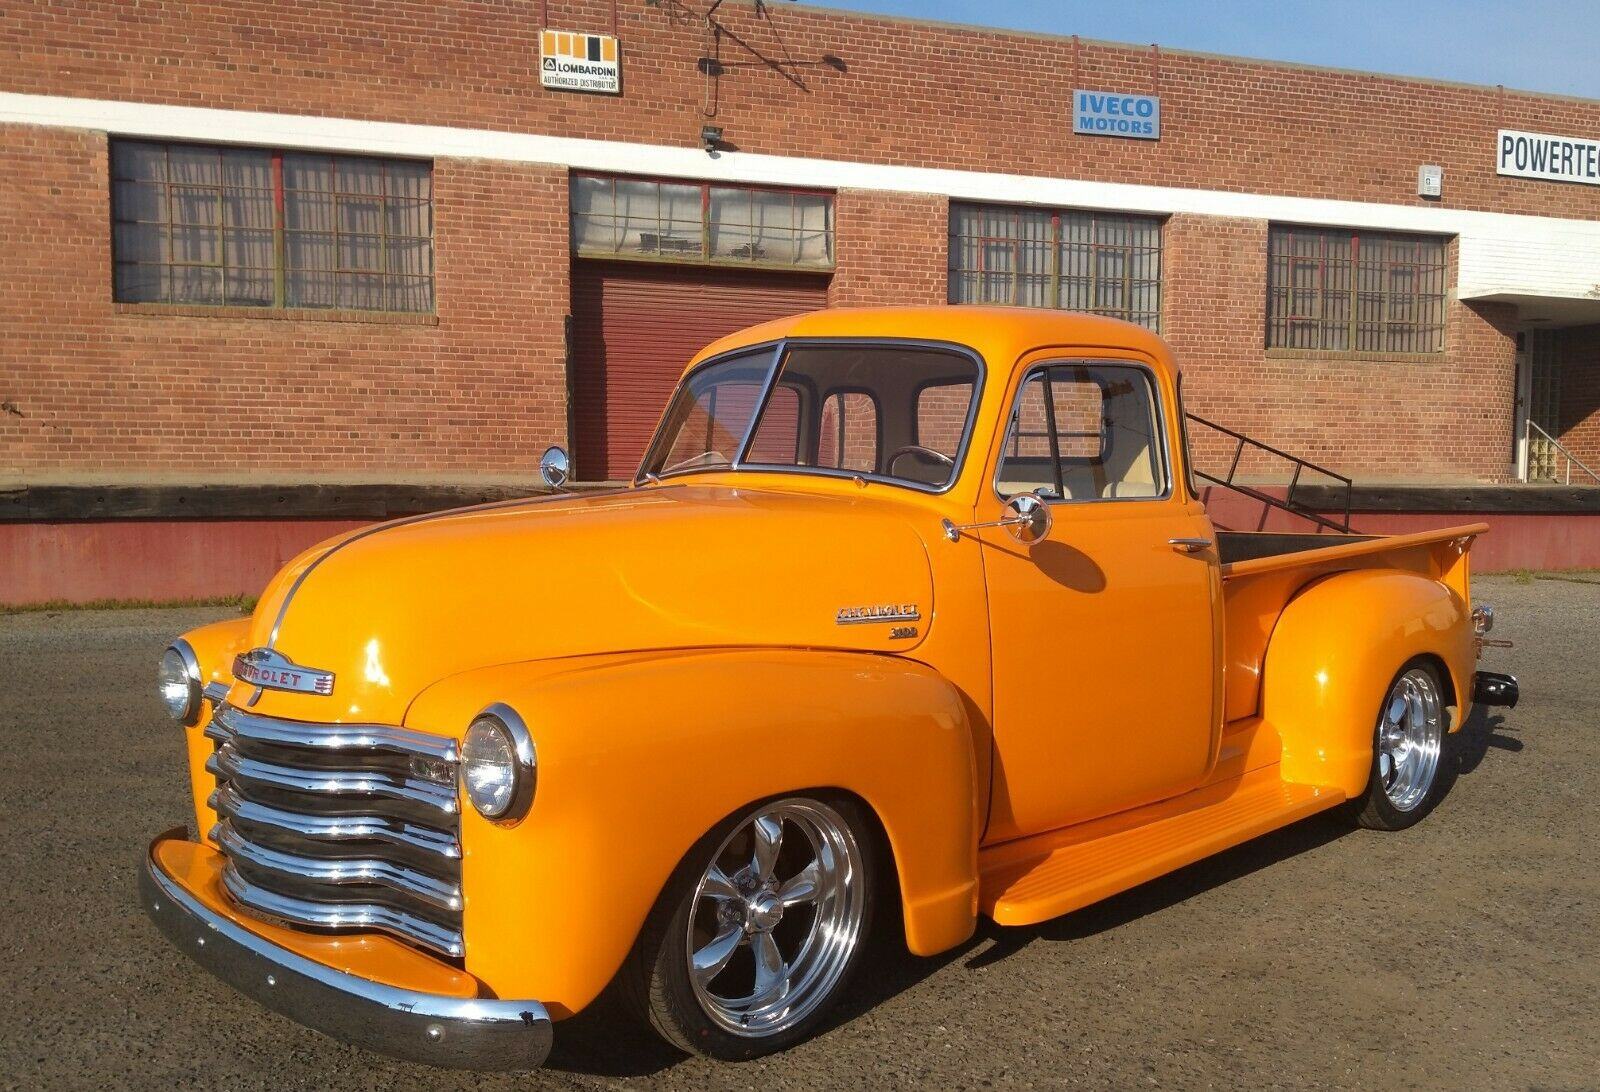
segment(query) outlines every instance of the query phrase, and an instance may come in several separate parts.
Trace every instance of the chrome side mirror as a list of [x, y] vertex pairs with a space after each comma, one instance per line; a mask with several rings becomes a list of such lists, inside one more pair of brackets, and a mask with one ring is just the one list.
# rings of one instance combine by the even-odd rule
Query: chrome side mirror
[[540, 474], [544, 482], [553, 490], [560, 490], [567, 483], [570, 472], [570, 460], [565, 450], [558, 445], [552, 445], [543, 453], [539, 465]]
[[1035, 493], [1024, 493], [1011, 498], [1005, 505], [1006, 516], [998, 520], [958, 526], [948, 519], [944, 519], [941, 524], [944, 536], [951, 542], [958, 542], [963, 532], [986, 527], [1005, 527], [1016, 540], [1025, 545], [1031, 545], [1047, 537], [1053, 527], [1053, 514], [1049, 504]]
[[1028, 493], [1013, 497], [1006, 505], [1008, 516], [1002, 523], [1016, 540], [1026, 545], [1031, 545], [1047, 537], [1053, 526], [1052, 507], [1036, 494]]

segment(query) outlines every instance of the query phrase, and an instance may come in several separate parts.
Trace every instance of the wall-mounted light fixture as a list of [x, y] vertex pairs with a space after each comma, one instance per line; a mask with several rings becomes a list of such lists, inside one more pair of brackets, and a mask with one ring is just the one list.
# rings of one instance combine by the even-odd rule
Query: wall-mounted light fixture
[[722, 127], [713, 125], [703, 125], [700, 132], [700, 139], [705, 150], [709, 154], [714, 154], [723, 137], [724, 131]]

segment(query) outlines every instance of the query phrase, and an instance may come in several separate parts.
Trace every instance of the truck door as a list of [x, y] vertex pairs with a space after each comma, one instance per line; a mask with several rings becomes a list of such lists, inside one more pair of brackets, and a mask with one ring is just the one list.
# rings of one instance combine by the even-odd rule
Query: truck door
[[1007, 528], [981, 529], [993, 651], [994, 781], [987, 841], [1048, 830], [1166, 798], [1197, 786], [1212, 766], [1219, 734], [1220, 578], [1212, 528], [1200, 504], [1176, 481], [1171, 451], [1180, 441], [1167, 416], [1176, 399], [1148, 366], [1135, 360], [1046, 358], [1022, 371], [975, 518], [999, 519], [1006, 498], [1030, 491], [1047, 500], [1053, 518], [1050, 533], [1030, 546], [1018, 542]]

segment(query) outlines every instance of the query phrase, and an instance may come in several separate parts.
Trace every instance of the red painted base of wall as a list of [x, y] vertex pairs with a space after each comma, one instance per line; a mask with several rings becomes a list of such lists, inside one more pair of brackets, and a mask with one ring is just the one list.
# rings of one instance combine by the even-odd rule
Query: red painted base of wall
[[[1600, 568], [1600, 514], [1480, 513], [1465, 511], [1440, 513], [1393, 512], [1358, 512], [1351, 515], [1352, 532], [1366, 534], [1401, 534], [1485, 522], [1491, 529], [1474, 544], [1471, 555], [1473, 572]], [[1314, 523], [1239, 494], [1212, 488], [1205, 498], [1210, 515], [1219, 528], [1231, 530], [1313, 533], [1319, 530]], [[1342, 518], [1342, 513], [1324, 513], [1334, 519]]]
[[[81, 521], [53, 523], [0, 523], [0, 605], [20, 605], [52, 601], [83, 602], [107, 599], [175, 600], [258, 594], [276, 571], [303, 549], [365, 522], [345, 520]], [[1392, 534], [1480, 522], [1487, 522], [1492, 530], [1473, 547], [1475, 572], [1533, 569], [1600, 568], [1600, 515], [1464, 513], [1356, 513], [1351, 524], [1359, 533]], [[1213, 519], [1223, 529], [1314, 532], [1317, 525], [1236, 494], [1214, 489], [1206, 500]]]
[[55, 523], [0, 523], [0, 604], [17, 605], [55, 601], [84, 602], [107, 599], [175, 600], [258, 594], [276, 571], [305, 548], [364, 522], [335, 520], [155, 521], [79, 521]]

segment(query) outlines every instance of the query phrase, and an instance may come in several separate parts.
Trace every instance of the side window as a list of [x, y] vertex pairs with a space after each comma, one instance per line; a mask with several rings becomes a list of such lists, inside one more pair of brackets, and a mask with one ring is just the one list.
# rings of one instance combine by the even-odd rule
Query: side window
[[925, 386], [917, 394], [915, 432], [917, 444], [953, 459], [958, 453], [973, 395], [972, 382], [959, 382]]
[[879, 424], [878, 408], [874, 398], [866, 392], [835, 392], [824, 401], [820, 412], [817, 463], [820, 467], [872, 473], [877, 472]]
[[1167, 472], [1161, 449], [1159, 425], [1150, 377], [1140, 368], [1107, 364], [1063, 364], [1038, 370], [1027, 378], [1008, 425], [997, 483], [998, 491], [1007, 497], [1026, 492], [1069, 501], [1163, 497], [1167, 489]]

